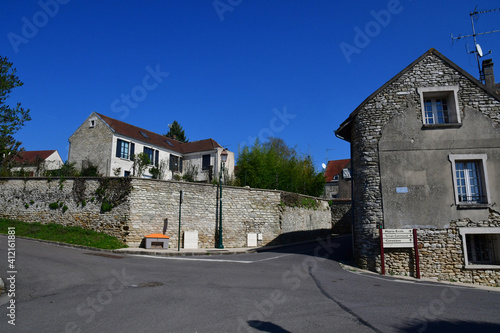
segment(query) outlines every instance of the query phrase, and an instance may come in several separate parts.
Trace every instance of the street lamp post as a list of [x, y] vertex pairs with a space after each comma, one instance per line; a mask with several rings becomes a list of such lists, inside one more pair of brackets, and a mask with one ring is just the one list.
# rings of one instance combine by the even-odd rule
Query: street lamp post
[[227, 161], [228, 152], [224, 149], [221, 153], [220, 155], [221, 159], [221, 163], [219, 175], [219, 185], [220, 189], [219, 200], [219, 217], [218, 236], [218, 241], [217, 248], [222, 249], [224, 248], [223, 243], [223, 237], [222, 216], [222, 175], [224, 171], [225, 162]]

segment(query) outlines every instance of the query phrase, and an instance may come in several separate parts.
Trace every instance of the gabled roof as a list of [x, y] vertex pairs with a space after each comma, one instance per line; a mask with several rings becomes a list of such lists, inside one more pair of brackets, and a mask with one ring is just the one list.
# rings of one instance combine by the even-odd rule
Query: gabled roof
[[191, 142], [183, 143], [178, 141], [150, 131], [106, 116], [98, 113], [95, 113], [98, 117], [108, 125], [113, 132], [136, 140], [144, 143], [163, 148], [180, 153], [189, 153], [213, 150], [221, 146], [213, 139], [207, 139]]
[[15, 157], [14, 161], [20, 163], [25, 163], [27, 164], [34, 163], [38, 157], [41, 161], [44, 161], [55, 152], [58, 152], [55, 150], [42, 150], [40, 151], [25, 151], [21, 152], [18, 156]]
[[452, 68], [467, 78], [494, 98], [500, 101], [500, 96], [494, 91], [483, 84], [467, 72], [450, 60], [435, 49], [431, 48], [383, 85], [364, 100], [335, 131], [336, 136], [347, 141], [350, 141], [350, 127], [355, 117], [364, 106], [384, 89], [397, 80], [404, 74], [411, 70], [414, 66], [425, 58], [430, 55], [435, 55]]
[[346, 168], [350, 162], [350, 159], [344, 159], [340, 160], [334, 160], [328, 161], [324, 176], [325, 176], [325, 181], [327, 182], [331, 182], [335, 176], [340, 174], [344, 168]]

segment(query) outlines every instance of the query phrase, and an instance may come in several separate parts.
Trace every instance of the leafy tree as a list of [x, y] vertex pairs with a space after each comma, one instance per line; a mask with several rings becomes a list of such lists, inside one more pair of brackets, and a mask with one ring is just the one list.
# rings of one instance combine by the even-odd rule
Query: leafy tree
[[149, 171], [152, 176], [153, 179], [164, 179], [166, 171], [168, 170], [168, 161], [162, 159], [160, 162], [158, 167], [155, 166], [150, 168]]
[[189, 141], [186, 137], [184, 131], [182, 127], [178, 122], [174, 120], [173, 124], [169, 124], [169, 131], [163, 136], [185, 143]]
[[246, 146], [239, 151], [237, 163], [238, 168], [236, 173], [237, 181], [240, 185], [244, 186], [248, 185], [255, 188], [274, 189], [300, 193], [315, 196], [320, 196], [324, 189], [325, 180], [322, 172], [316, 172], [313, 161], [310, 156], [301, 155], [292, 147], [288, 147], [282, 139], [270, 137], [268, 141], [262, 144], [257, 140], [252, 147]]
[[149, 157], [146, 153], [142, 152], [141, 153], [133, 155], [133, 162], [134, 160], [133, 167], [133, 175], [140, 178], [148, 166], [149, 165], [151, 164]]
[[25, 122], [30, 121], [29, 109], [22, 108], [20, 103], [17, 103], [16, 107], [11, 107], [5, 103], [8, 98], [13, 88], [22, 86], [23, 84], [16, 75], [16, 69], [11, 67], [14, 65], [8, 61], [7, 57], [0, 57], [0, 175], [6, 172], [11, 161], [23, 150], [21, 147], [22, 142], [16, 140], [14, 136], [25, 124]]
[[65, 176], [67, 177], [78, 176], [79, 172], [75, 169], [76, 162], [69, 163], [71, 162], [66, 161], [61, 167], [60, 169], [52, 170], [48, 171], [48, 176], [53, 177], [61, 177]]

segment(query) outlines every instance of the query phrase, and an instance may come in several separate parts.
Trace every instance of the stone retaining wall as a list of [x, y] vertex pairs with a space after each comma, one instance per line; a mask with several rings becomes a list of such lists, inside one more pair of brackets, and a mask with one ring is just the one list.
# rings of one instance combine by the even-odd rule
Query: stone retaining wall
[[[56, 223], [79, 226], [107, 233], [121, 239], [130, 246], [138, 246], [142, 242], [145, 235], [152, 233], [165, 233], [171, 237], [170, 247], [177, 247], [179, 222], [179, 194], [183, 190], [183, 200], [181, 214], [181, 232], [197, 230], [199, 237], [198, 246], [202, 248], [214, 247], [216, 243], [216, 229], [219, 217], [218, 198], [219, 188], [213, 185], [168, 181], [128, 178], [91, 178], [57, 179], [42, 178], [12, 179], [0, 179], [0, 217], [22, 220], [27, 222]], [[304, 207], [290, 207], [282, 203], [283, 192], [233, 187], [223, 187], [222, 221], [223, 229], [223, 243], [225, 247], [247, 247], [247, 233], [263, 234], [257, 245], [277, 244], [297, 240], [297, 237], [286, 237], [295, 234], [309, 237], [332, 232], [331, 210], [326, 200], [314, 199], [317, 207], [308, 209]]]
[[[500, 269], [469, 269], [465, 268], [465, 260], [463, 250], [463, 241], [459, 231], [461, 227], [473, 228], [490, 227], [500, 227], [500, 214], [490, 209], [490, 217], [488, 220], [476, 223], [466, 219], [457, 221], [450, 223], [450, 228], [442, 229], [417, 229], [417, 236], [419, 247], [420, 272], [422, 277], [435, 278], [446, 281], [469, 283], [491, 286], [500, 286]], [[416, 276], [415, 259], [414, 250], [409, 248], [405, 249], [385, 249], [385, 262], [387, 274]]]

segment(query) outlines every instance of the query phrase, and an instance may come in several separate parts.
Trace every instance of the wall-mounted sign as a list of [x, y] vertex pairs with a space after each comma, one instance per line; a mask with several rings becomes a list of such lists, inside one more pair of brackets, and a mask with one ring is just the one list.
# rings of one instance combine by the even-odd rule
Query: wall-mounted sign
[[396, 193], [408, 193], [408, 187], [396, 187]]

